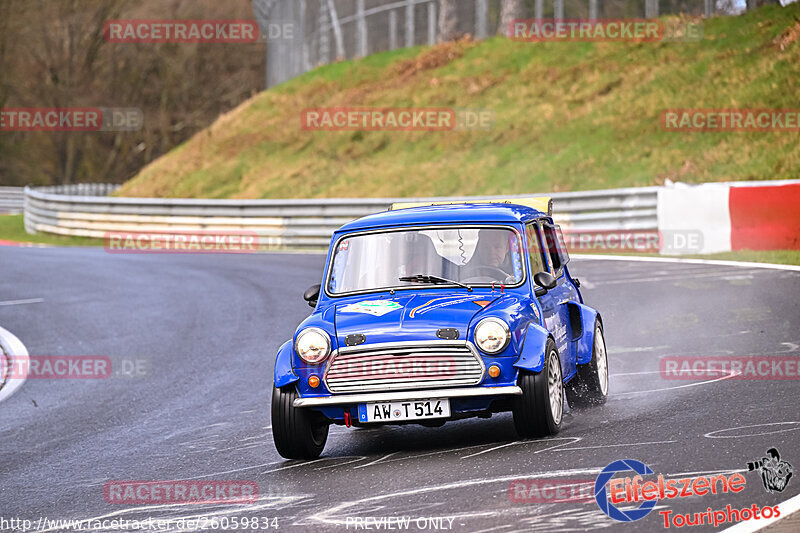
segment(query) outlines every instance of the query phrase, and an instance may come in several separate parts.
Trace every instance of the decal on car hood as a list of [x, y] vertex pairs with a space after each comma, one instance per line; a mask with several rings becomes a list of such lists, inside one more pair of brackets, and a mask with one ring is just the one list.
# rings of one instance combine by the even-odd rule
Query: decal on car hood
[[499, 296], [494, 297], [486, 294], [478, 295], [459, 294], [435, 295], [406, 294], [389, 298], [365, 300], [358, 302], [337, 305], [335, 320], [336, 333], [340, 340], [340, 346], [345, 346], [344, 339], [349, 334], [366, 334], [368, 344], [383, 342], [401, 342], [437, 339], [436, 331], [441, 328], [454, 328], [460, 331], [460, 338], [466, 338], [466, 331], [472, 317]]
[[463, 297], [461, 296], [446, 296], [432, 299], [421, 305], [412, 309], [409, 313], [409, 318], [414, 318], [419, 315], [422, 315], [431, 310], [449, 306], [466, 302], [470, 302], [475, 303], [483, 307], [489, 303], [482, 298], [484, 297], [470, 296]]
[[402, 306], [396, 302], [388, 300], [370, 300], [347, 305], [338, 310], [339, 312], [346, 313], [362, 313], [377, 316], [382, 316], [392, 311], [402, 308]]

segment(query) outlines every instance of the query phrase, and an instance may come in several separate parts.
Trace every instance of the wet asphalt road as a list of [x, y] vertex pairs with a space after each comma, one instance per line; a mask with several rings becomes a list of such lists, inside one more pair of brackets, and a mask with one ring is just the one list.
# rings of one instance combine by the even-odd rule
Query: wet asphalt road
[[[562, 432], [553, 439], [518, 441], [509, 415], [452, 422], [438, 429], [413, 426], [353, 430], [334, 426], [323, 456], [315, 461], [282, 461], [272, 445], [269, 414], [273, 362], [277, 348], [310, 311], [301, 297], [304, 288], [320, 281], [323, 255], [110, 255], [99, 249], [0, 248], [0, 302], [42, 298], [39, 302], [0, 306], [0, 324], [17, 335], [33, 355], [99, 355], [111, 357], [115, 372], [137, 360], [141, 372], [95, 380], [31, 379], [15, 394], [0, 404], [0, 518], [46, 519], [225, 517], [265, 517], [285, 531], [365, 531], [358, 523], [375, 529], [382, 517], [409, 517], [409, 530], [498, 531], [552, 531], [609, 528], [615, 531], [663, 530], [662, 510], [677, 513], [774, 505], [800, 493], [800, 479], [792, 478], [783, 494], [767, 494], [756, 473], [745, 473], [745, 465], [775, 446], [789, 463], [800, 466], [800, 383], [796, 380], [701, 379], [693, 381], [664, 380], [659, 373], [659, 358], [666, 355], [715, 356], [800, 355], [800, 272], [723, 266], [572, 259], [571, 271], [582, 280], [585, 300], [603, 313], [610, 359], [611, 393], [606, 406], [566, 414]], [[594, 500], [538, 503], [513, 501], [508, 487], [519, 479], [593, 481], [603, 466], [625, 457], [639, 460], [668, 477], [740, 470], [748, 483], [740, 493], [664, 500], [644, 519], [630, 523], [615, 522], [600, 511]], [[248, 505], [131, 506], [106, 503], [102, 489], [109, 480], [251, 480], [259, 484], [259, 501]], [[181, 528], [175, 523], [168, 531], [199, 530], [202, 524]], [[720, 530], [706, 525], [691, 531]]]

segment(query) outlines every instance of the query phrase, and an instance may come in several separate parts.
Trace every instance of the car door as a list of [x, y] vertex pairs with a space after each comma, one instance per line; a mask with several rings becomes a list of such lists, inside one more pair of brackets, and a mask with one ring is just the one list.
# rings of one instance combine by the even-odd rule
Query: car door
[[544, 243], [544, 254], [547, 259], [550, 273], [557, 279], [557, 285], [541, 298], [547, 328], [552, 334], [555, 340], [561, 360], [563, 377], [568, 379], [576, 370], [576, 349], [570, 325], [569, 310], [568, 305], [570, 301], [579, 301], [578, 291], [566, 275], [564, 267], [568, 260], [568, 256], [559, 228], [548, 221], [540, 221], [539, 227]]

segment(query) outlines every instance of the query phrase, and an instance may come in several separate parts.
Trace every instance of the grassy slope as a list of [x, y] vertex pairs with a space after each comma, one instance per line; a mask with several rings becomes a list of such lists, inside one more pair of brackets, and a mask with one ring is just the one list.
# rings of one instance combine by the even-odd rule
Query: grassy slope
[[6, 240], [7, 241], [33, 243], [52, 245], [69, 246], [88, 246], [103, 245], [103, 239], [96, 239], [80, 237], [65, 236], [41, 233], [34, 235], [27, 234], [24, 227], [24, 217], [21, 213], [16, 215], [0, 215], [0, 241]]
[[[176, 197], [246, 198], [411, 196], [469, 194], [501, 194], [654, 185], [667, 178], [692, 182], [705, 181], [792, 178], [800, 175], [800, 144], [797, 133], [680, 133], [660, 131], [659, 114], [663, 108], [796, 108], [800, 87], [799, 2], [784, 8], [769, 6], [742, 16], [706, 20], [704, 41], [692, 43], [518, 43], [497, 37], [481, 43], [448, 43], [432, 49], [417, 47], [323, 67], [255, 97], [147, 168], [122, 188], [120, 195]], [[456, 132], [309, 132], [300, 130], [300, 111], [307, 107], [348, 106], [446, 106], [495, 110], [498, 122], [493, 130]], [[791, 27], [793, 33], [784, 51], [773, 40]]]

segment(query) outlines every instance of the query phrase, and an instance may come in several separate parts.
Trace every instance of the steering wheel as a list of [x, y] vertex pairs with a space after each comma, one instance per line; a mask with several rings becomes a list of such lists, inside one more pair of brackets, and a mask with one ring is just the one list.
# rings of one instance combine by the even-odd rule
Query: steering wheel
[[484, 265], [482, 266], [478, 266], [474, 269], [478, 272], [484, 271], [483, 272], [490, 276], [499, 275], [494, 279], [501, 280], [505, 280], [510, 277], [514, 277], [497, 267], [488, 266]]

